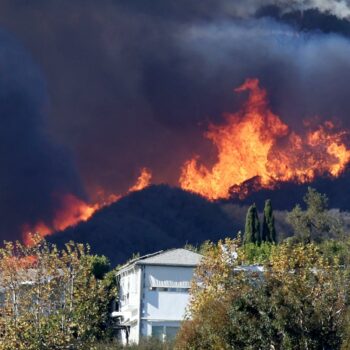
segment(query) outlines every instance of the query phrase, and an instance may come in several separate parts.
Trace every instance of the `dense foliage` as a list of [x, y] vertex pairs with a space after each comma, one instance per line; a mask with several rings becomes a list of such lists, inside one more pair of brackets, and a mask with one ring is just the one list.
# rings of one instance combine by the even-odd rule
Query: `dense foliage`
[[293, 244], [283, 243], [278, 246], [273, 246], [266, 258], [263, 273], [253, 269], [243, 269], [247, 261], [239, 241], [229, 239], [216, 245], [209, 244], [204, 260], [197, 270], [192, 289], [192, 299], [189, 311], [192, 319], [185, 321], [177, 340], [177, 349], [334, 349], [346, 348], [348, 331], [349, 301], [349, 266], [340, 266], [338, 258], [335, 254], [330, 260], [316, 244]]
[[0, 306], [0, 350], [24, 349], [29, 350], [52, 349], [93, 349], [92, 344], [106, 333], [108, 317], [108, 305], [115, 292], [113, 282], [110, 278], [103, 278], [102, 271], [106, 272], [108, 262], [104, 258], [100, 258], [90, 255], [88, 247], [80, 244], [68, 243], [62, 251], [49, 244], [44, 240], [34, 239], [36, 243], [33, 247], [27, 247], [18, 242], [14, 243], [6, 243], [4, 248], [0, 250], [0, 265], [2, 298]]
[[346, 236], [342, 222], [338, 216], [328, 210], [328, 198], [309, 187], [304, 199], [305, 207], [298, 205], [288, 214], [288, 220], [294, 231], [294, 236], [275, 245], [274, 219], [270, 200], [265, 203], [262, 237], [262, 243], [257, 238], [258, 221], [255, 205], [250, 207], [247, 214], [245, 231], [242, 245], [240, 238], [221, 241], [217, 244], [207, 242], [203, 250], [204, 258], [197, 269], [191, 290], [191, 301], [188, 313], [189, 317], [183, 324], [175, 345], [179, 349], [287, 349], [333, 349], [350, 349], [350, 290], [350, 240]]
[[96, 350], [152, 350], [172, 350], [174, 346], [172, 342], [161, 341], [156, 338], [143, 338], [145, 339], [141, 339], [139, 344], [132, 344], [125, 346], [124, 346], [119, 343], [115, 341], [107, 342], [103, 342], [96, 344]]
[[314, 189], [309, 187], [304, 199], [306, 209], [303, 210], [299, 204], [287, 215], [287, 220], [293, 228], [294, 233], [293, 240], [295, 241], [307, 243], [313, 241], [319, 242], [328, 238], [342, 238], [344, 233], [343, 230], [343, 225], [340, 218], [329, 212], [328, 207], [328, 198], [323, 194], [319, 193]]

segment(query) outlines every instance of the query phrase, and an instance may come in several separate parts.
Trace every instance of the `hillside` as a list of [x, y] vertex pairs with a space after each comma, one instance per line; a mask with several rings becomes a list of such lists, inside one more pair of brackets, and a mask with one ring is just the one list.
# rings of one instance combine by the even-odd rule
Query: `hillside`
[[208, 239], [215, 241], [226, 236], [234, 236], [241, 227], [241, 223], [235, 220], [232, 216], [227, 214], [218, 203], [212, 203], [197, 195], [175, 188], [163, 185], [149, 187], [141, 191], [132, 193], [98, 212], [89, 220], [51, 236], [49, 240], [60, 245], [70, 240], [91, 244], [94, 253], [107, 255], [113, 264], [123, 263], [135, 253], [145, 254], [159, 250], [183, 246], [187, 243], [196, 245]]

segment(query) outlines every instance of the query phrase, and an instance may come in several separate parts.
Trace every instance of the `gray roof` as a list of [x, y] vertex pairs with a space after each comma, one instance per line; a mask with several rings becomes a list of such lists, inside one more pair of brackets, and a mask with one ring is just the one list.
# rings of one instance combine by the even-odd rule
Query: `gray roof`
[[164, 251], [160, 251], [155, 253], [146, 255], [135, 259], [129, 262], [121, 268], [125, 268], [134, 264], [137, 265], [155, 265], [178, 266], [188, 266], [193, 267], [198, 265], [203, 257], [202, 255], [186, 249], [182, 248], [172, 249]]

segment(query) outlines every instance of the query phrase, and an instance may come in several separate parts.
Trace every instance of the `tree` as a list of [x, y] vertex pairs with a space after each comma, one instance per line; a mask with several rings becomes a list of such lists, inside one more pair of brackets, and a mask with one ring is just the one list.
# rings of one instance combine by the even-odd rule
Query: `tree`
[[244, 239], [244, 243], [260, 243], [261, 241], [260, 228], [260, 223], [259, 221], [257, 209], [255, 204], [251, 205], [253, 206], [250, 206], [247, 212], [245, 227]]
[[97, 255], [93, 255], [89, 257], [91, 262], [91, 271], [95, 278], [101, 280], [103, 279], [106, 274], [110, 271], [111, 267], [109, 260], [106, 256], [102, 255], [102, 256]]
[[275, 221], [272, 207], [270, 198], [269, 199], [265, 201], [264, 213], [263, 222], [262, 235], [261, 240], [264, 242], [276, 243], [276, 236]]
[[314, 188], [309, 187], [304, 199], [306, 206], [306, 210], [303, 210], [300, 205], [296, 205], [294, 209], [287, 215], [287, 221], [293, 228], [296, 241], [307, 243], [313, 241], [319, 241], [325, 238], [329, 238], [336, 237], [342, 233], [342, 224], [339, 218], [331, 214], [328, 210], [328, 200], [327, 196], [318, 192]]
[[238, 248], [238, 253], [243, 264], [247, 265], [256, 264], [262, 265], [267, 262], [270, 257], [273, 251], [277, 246], [268, 242], [263, 242], [259, 245], [252, 243], [247, 243], [242, 246]]
[[345, 345], [348, 338], [344, 337], [349, 320], [349, 298], [348, 285], [350, 281], [348, 267], [340, 267], [336, 260], [326, 260], [319, 248], [314, 244], [300, 244], [292, 245], [285, 243], [275, 246], [262, 272], [245, 271], [239, 266], [241, 262], [239, 257], [234, 261], [225, 259], [220, 245], [211, 245], [196, 272], [191, 293], [191, 302], [190, 309], [192, 318], [184, 322], [177, 338], [176, 348], [184, 350], [188, 349], [283, 349], [287, 350], [298, 349], [331, 349], [336, 350]]
[[233, 239], [227, 238], [223, 241], [219, 240], [218, 245], [208, 241], [202, 246], [202, 253], [204, 257], [196, 270], [191, 289], [192, 294], [196, 296], [192, 300], [189, 311], [190, 314], [198, 311], [197, 305], [200, 309], [200, 305], [213, 298], [221, 297], [221, 291], [225, 292], [224, 284], [229, 281], [229, 279], [232, 269], [237, 263], [237, 251], [240, 245], [239, 239]]
[[[237, 251], [240, 245], [239, 239], [231, 239], [227, 238], [223, 241], [219, 241], [217, 245], [211, 242], [206, 242], [202, 249], [203, 258], [195, 273], [195, 277], [192, 282], [191, 289], [191, 302], [188, 309], [188, 321], [184, 322], [180, 333], [177, 339], [176, 349], [226, 349], [225, 344], [225, 335], [226, 329], [224, 325], [229, 322], [226, 310], [226, 292], [231, 282], [230, 277], [233, 269], [237, 264]], [[207, 331], [203, 330], [207, 327]]]
[[8, 241], [0, 251], [0, 265], [1, 285], [3, 296], [0, 306], [0, 350], [21, 349], [31, 350], [58, 349], [92, 349], [94, 341], [103, 336], [108, 318], [108, 305], [111, 297], [115, 292], [104, 279], [98, 279], [93, 275], [94, 258], [90, 254], [89, 247], [81, 244], [69, 243], [61, 250], [36, 237], [32, 240], [36, 243], [31, 247], [27, 247], [18, 242], [12, 243]]

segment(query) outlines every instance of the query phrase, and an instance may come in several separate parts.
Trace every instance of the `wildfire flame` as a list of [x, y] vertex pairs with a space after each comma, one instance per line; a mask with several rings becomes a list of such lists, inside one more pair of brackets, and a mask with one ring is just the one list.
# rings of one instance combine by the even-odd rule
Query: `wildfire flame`
[[133, 186], [129, 188], [128, 193], [141, 190], [146, 187], [149, 186], [152, 176], [152, 173], [146, 168], [142, 168], [141, 171], [141, 173], [136, 182]]
[[[52, 223], [46, 224], [43, 220], [33, 226], [27, 225], [23, 225], [23, 240], [26, 245], [33, 245], [32, 237], [32, 233], [38, 233], [43, 237], [51, 234], [54, 232], [62, 230], [79, 222], [88, 220], [97, 210], [118, 200], [123, 196], [120, 195], [112, 194], [108, 196], [108, 198], [103, 199], [99, 202], [94, 204], [89, 204], [71, 194], [67, 194], [60, 199], [61, 205], [61, 209], [55, 213], [55, 217]], [[141, 172], [134, 185], [129, 188], [128, 193], [141, 190], [150, 185], [152, 174], [150, 170], [142, 167]]]
[[[347, 146], [346, 139], [350, 136], [348, 131], [339, 131], [332, 121], [326, 121], [315, 127], [312, 123], [304, 121], [305, 133], [299, 134], [292, 130], [275, 114], [270, 110], [266, 91], [260, 87], [258, 79], [247, 79], [242, 86], [234, 90], [238, 93], [248, 91], [248, 98], [239, 112], [224, 115], [226, 121], [221, 125], [210, 124], [205, 136], [212, 142], [217, 151], [217, 160], [213, 166], [209, 167], [200, 162], [200, 157], [196, 155], [182, 166], [179, 184], [183, 189], [198, 193], [212, 200], [227, 198], [234, 194], [243, 199], [252, 190], [260, 188], [273, 188], [280, 182], [292, 181], [298, 183], [310, 182], [317, 176], [321, 175], [338, 176], [343, 172], [350, 160], [350, 150]], [[42, 237], [48, 235], [55, 231], [62, 230], [81, 221], [85, 221], [93, 215], [95, 211], [121, 198], [120, 194], [108, 194], [106, 197], [102, 189], [96, 204], [89, 204], [71, 194], [57, 198], [61, 205], [53, 221], [49, 223], [42, 221], [33, 226], [25, 225], [23, 229], [25, 242], [30, 245], [31, 240], [29, 232], [40, 233]], [[129, 189], [127, 193], [141, 190], [150, 184], [152, 176], [151, 171], [142, 167], [140, 175], [134, 184]]]
[[243, 185], [249, 180], [254, 178], [254, 187], [273, 188], [278, 182], [293, 181], [299, 183], [311, 182], [317, 175], [328, 174], [332, 176], [337, 176], [343, 171], [350, 160], [350, 152], [345, 143], [348, 132], [338, 131], [330, 120], [314, 128], [304, 123], [307, 128], [304, 135], [300, 135], [293, 131], [276, 115], [269, 108], [266, 90], [259, 87], [259, 81], [255, 79], [247, 79], [243, 85], [234, 90], [238, 93], [248, 90], [249, 96], [241, 111], [225, 115], [225, 125], [210, 125], [205, 137], [212, 141], [217, 150], [217, 160], [213, 167], [209, 168], [199, 162], [199, 156], [195, 156], [183, 165], [179, 182], [183, 189], [198, 193], [212, 200], [223, 198], [229, 198], [232, 192], [238, 192], [241, 198], [247, 194]]

